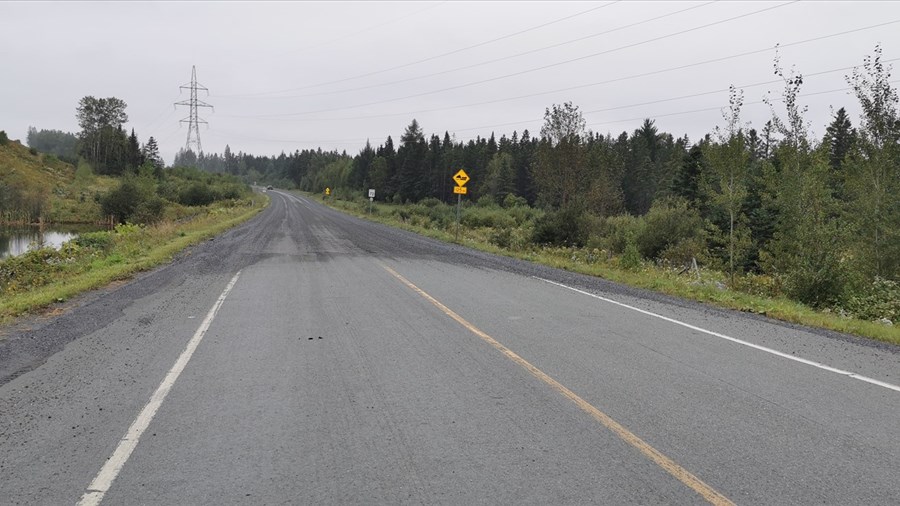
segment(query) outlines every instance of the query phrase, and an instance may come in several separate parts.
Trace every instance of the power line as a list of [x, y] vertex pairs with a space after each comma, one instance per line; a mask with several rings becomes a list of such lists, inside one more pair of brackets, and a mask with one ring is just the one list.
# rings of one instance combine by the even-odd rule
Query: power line
[[[644, 115], [639, 118], [633, 118], [611, 121], [590, 123], [586, 126], [589, 126], [620, 123], [634, 121], [640, 121], [647, 118], [657, 119], [658, 118], [698, 113], [702, 112], [721, 111], [724, 107], [714, 107], [697, 109], [657, 115]], [[845, 88], [834, 89], [796, 95], [800, 98], [815, 96], [845, 91], [851, 90], [851, 87], [843, 87]], [[760, 101], [747, 102], [742, 105], [750, 105], [755, 105], [766, 104], [765, 100], [758, 100]], [[774, 102], [782, 102], [785, 100], [781, 97], [769, 99]], [[889, 81], [890, 85], [900, 82], [900, 79]]]
[[[679, 14], [715, 3], [715, 0], [705, 3], [622, 26], [570, 40], [502, 57], [454, 68], [398, 80], [346, 89], [305, 94], [275, 97], [264, 97], [271, 99], [289, 99], [341, 94], [404, 83], [408, 82], [452, 73], [492, 64], [556, 48], [630, 28]], [[476, 47], [482, 44], [478, 44], [470, 47]], [[432, 58], [420, 61], [426, 61]]]
[[[641, 121], [648, 118], [655, 119], [706, 112], [721, 111], [724, 107], [716, 106], [662, 114], [647, 114], [637, 117], [599, 122], [588, 123], [587, 126], [597, 126], [637, 121]], [[371, 141], [371, 137], [354, 139], [308, 140], [261, 138], [237, 134], [228, 134], [229, 136], [265, 142], [277, 142], [282, 143], [286, 142], [308, 144], [319, 144], [326, 143], [347, 144]], [[452, 130], [454, 138], [455, 133], [480, 128], [489, 128], [501, 126], [510, 126], [541, 121], [540, 119], [471, 128], [457, 129]], [[803, 98], [851, 90], [851, 86], [828, 90], [797, 95], [799, 98]], [[743, 106], [765, 104], [764, 100], [746, 102]], [[475, 137], [462, 137], [461, 140], [467, 140], [484, 137], [479, 135]], [[779, 97], [770, 99], [774, 102], [783, 102], [784, 98]], [[900, 79], [889, 81], [890, 85], [900, 83]], [[899, 58], [885, 60], [884, 63], [900, 60]], [[771, 84], [772, 82], [757, 83], [756, 85]], [[219, 137], [222, 132], [218, 132], [213, 135]], [[830, 72], [836, 71], [845, 69], [837, 69]], [[778, 80], [773, 82], [784, 82]]]
[[[720, 89], [643, 102], [605, 108], [583, 111], [583, 114], [592, 114], [658, 104], [728, 92], [729, 88]], [[518, 125], [542, 121], [542, 118], [533, 118], [526, 120], [481, 126], [454, 130], [456, 132], [462, 132], [472, 130], [481, 130], [489, 128], [493, 128]], [[809, 73], [803, 73], [804, 78], [823, 75], [836, 72], [851, 70], [859, 66], [850, 66]], [[779, 79], [750, 84], [740, 85], [734, 85], [738, 89], [744, 89], [774, 84], [782, 83], [783, 81]], [[889, 63], [900, 61], [900, 58], [892, 58], [894, 59], [882, 60], [882, 63]], [[711, 109], [702, 109], [698, 111], [713, 110]]]
[[338, 42], [346, 41], [348, 39], [384, 26], [390, 25], [405, 19], [416, 16], [422, 13], [440, 6], [446, 3], [446, 1], [431, 5], [419, 10], [410, 13], [378, 24], [372, 25], [348, 34], [339, 36], [333, 39], [299, 49], [299, 51], [307, 51]]
[[[294, 121], [347, 121], [408, 116], [419, 114], [445, 111], [471, 107], [476, 107], [541, 96], [587, 88], [658, 75], [691, 68], [772, 51], [773, 46], [763, 48], [712, 59], [645, 72], [584, 84], [534, 93], [484, 101], [437, 108], [382, 114], [334, 118], [322, 118], [298, 119]], [[900, 19], [889, 21], [811, 38], [779, 45], [780, 48], [792, 47], [895, 24], [900, 23]], [[286, 113], [282, 114], [244, 115], [229, 115], [224, 117], [241, 118], [273, 119], [308, 114], [306, 113]]]
[[271, 115], [271, 117], [304, 115], [358, 108], [388, 103], [431, 95], [473, 86], [548, 69], [575, 62], [657, 41], [695, 31], [732, 21], [779, 8], [799, 2], [801, 0], [792, 0], [792, 1], [725, 19], [672, 33], [631, 44], [554, 63], [512, 73], [453, 86], [436, 90], [383, 100], [360, 104], [344, 106], [335, 108]]
[[[272, 95], [320, 87], [358, 79], [408, 67], [479, 47], [539, 29], [598, 10], [619, 2], [623, 0], [616, 0], [609, 3], [538, 25], [516, 32], [454, 50], [404, 64], [345, 78], [285, 90], [236, 95], [218, 95], [217, 98], [257, 97], [267, 95]], [[293, 97], [270, 97], [274, 98], [295, 98]]]

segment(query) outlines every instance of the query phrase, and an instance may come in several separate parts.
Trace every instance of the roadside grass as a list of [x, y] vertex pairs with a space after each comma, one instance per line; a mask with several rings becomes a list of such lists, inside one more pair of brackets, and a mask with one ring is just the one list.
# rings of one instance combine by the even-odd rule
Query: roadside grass
[[[423, 211], [421, 204], [401, 205], [330, 199], [317, 194], [305, 194], [334, 208], [355, 216], [413, 232], [442, 241], [461, 244], [471, 248], [597, 277], [623, 284], [739, 311], [758, 314], [782, 321], [855, 335], [889, 343], [900, 345], [900, 327], [840, 315], [830, 310], [818, 310], [784, 297], [773, 297], [727, 288], [727, 274], [708, 269], [689, 270], [665, 268], [643, 260], [636, 266], [623, 265], [622, 258], [609, 255], [596, 249], [537, 246], [530, 243], [530, 220], [513, 224], [498, 219], [493, 224], [486, 210], [474, 208], [464, 210], [457, 240], [455, 229], [455, 207], [452, 211], [452, 220], [447, 219], [447, 211]], [[740, 279], [750, 292], [757, 279], [750, 275]], [[486, 220], [465, 216], [465, 213], [480, 213]], [[477, 226], [486, 224], [498, 226]]]
[[113, 231], [83, 234], [57, 251], [49, 247], [0, 261], [0, 324], [6, 324], [16, 317], [43, 309], [55, 303], [63, 302], [83, 292], [103, 287], [114, 281], [127, 279], [137, 273], [170, 261], [175, 254], [190, 246], [200, 243], [252, 218], [269, 204], [269, 199], [266, 195], [255, 194], [250, 198], [233, 201], [223, 201], [195, 210], [193, 216], [176, 221], [168, 220], [152, 226], [120, 225]]

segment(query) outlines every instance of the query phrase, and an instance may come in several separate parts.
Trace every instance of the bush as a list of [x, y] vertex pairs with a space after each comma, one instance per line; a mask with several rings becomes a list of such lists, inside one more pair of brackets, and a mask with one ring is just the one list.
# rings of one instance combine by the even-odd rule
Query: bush
[[2, 130], [0, 130], [0, 145], [6, 145], [9, 143], [9, 139], [6, 132]]
[[503, 200], [502, 205], [504, 208], [527, 207], [527, 201], [524, 197], [520, 197], [511, 193], [507, 194]]
[[629, 238], [626, 243], [620, 262], [620, 266], [626, 270], [635, 271], [641, 267], [641, 256], [635, 242], [632, 238]]
[[493, 196], [489, 195], [482, 195], [478, 200], [476, 204], [478, 207], [487, 208], [493, 208], [498, 206]]
[[588, 236], [588, 228], [584, 212], [575, 208], [570, 208], [546, 213], [535, 221], [532, 237], [532, 241], [537, 244], [568, 246], [584, 246]]
[[681, 243], [691, 243], [695, 245], [702, 242], [703, 232], [703, 221], [698, 211], [689, 205], [687, 201], [682, 199], [662, 199], [653, 203], [649, 212], [643, 217], [644, 225], [641, 231], [636, 237], [636, 244], [642, 256], [648, 259], [658, 259], [664, 251]]
[[238, 199], [243, 197], [245, 190], [245, 186], [238, 184], [233, 183], [231, 184], [227, 184], [222, 186], [218, 195], [219, 199]]
[[490, 234], [489, 238], [489, 242], [494, 245], [501, 248], [507, 249], [511, 246], [513, 237], [511, 229], [507, 228], [496, 230]]
[[166, 205], [165, 200], [158, 196], [154, 195], [147, 199], [137, 206], [132, 217], [133, 221], [137, 223], [148, 224], [152, 224], [158, 222], [162, 218]]
[[597, 246], [614, 254], [623, 254], [630, 241], [634, 243], [636, 237], [641, 234], [644, 226], [643, 220], [630, 215], [621, 215], [604, 218], [600, 221], [590, 238], [591, 246]]
[[436, 198], [432, 197], [427, 197], [418, 202], [418, 204], [429, 208], [433, 208], [438, 206], [442, 206], [444, 205], [442, 201]]
[[121, 182], [119, 186], [103, 195], [99, 199], [103, 214], [106, 216], [112, 215], [120, 223], [124, 223], [131, 219], [137, 209], [147, 198], [143, 189], [133, 179], [126, 179]]
[[498, 229], [515, 227], [515, 221], [508, 213], [501, 209], [496, 207], [481, 207], [466, 208], [462, 213], [460, 222], [465, 226], [472, 228], [493, 228]]
[[707, 245], [705, 239], [696, 236], [694, 237], [682, 238], [677, 243], [669, 245], [666, 249], [661, 252], [658, 259], [662, 264], [666, 264], [670, 266], [685, 266], [690, 264], [692, 259], [705, 260], [706, 256]]
[[108, 251], [113, 245], [113, 237], [111, 233], [102, 231], [79, 234], [74, 240], [75, 244], [82, 248], [95, 250], [98, 251]]
[[900, 283], [882, 278], [876, 278], [874, 282], [865, 288], [862, 293], [849, 295], [843, 307], [853, 313], [857, 318], [871, 320], [889, 319], [892, 323], [900, 323]]
[[217, 200], [216, 195], [212, 189], [206, 184], [199, 182], [195, 182], [183, 190], [179, 193], [177, 201], [182, 204], [188, 206], [205, 206]]

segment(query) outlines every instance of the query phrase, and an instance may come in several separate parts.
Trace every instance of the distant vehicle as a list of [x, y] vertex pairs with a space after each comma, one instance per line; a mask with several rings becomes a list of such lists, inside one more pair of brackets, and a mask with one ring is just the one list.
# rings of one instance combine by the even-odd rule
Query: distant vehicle
[[267, 190], [273, 190], [273, 186], [269, 185], [268, 187], [267, 185]]

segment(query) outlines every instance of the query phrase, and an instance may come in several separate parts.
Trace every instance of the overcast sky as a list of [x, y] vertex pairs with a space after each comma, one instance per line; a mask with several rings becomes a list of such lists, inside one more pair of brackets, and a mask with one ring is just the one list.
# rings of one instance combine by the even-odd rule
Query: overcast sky
[[[389, 135], [397, 139], [414, 117], [427, 135], [448, 132], [459, 140], [528, 131], [538, 134], [545, 108], [570, 100], [580, 108], [591, 131], [616, 134], [636, 129], [645, 117], [653, 119], [660, 130], [696, 140], [723, 123], [720, 109], [728, 104], [728, 86], [733, 84], [745, 91], [744, 121], [759, 129], [771, 115], [770, 107], [759, 103], [767, 93], [777, 100], [785, 87], [772, 72], [777, 43], [784, 68], [804, 74], [801, 103], [807, 106], [811, 131], [821, 137], [834, 108], [847, 107], [855, 126], [860, 112], [844, 77], [881, 43], [884, 60], [900, 59], [900, 1], [672, 2], [608, 1], [594, 2], [146, 2], [25, 2], [0, 4], [0, 129], [24, 143], [28, 126], [78, 132], [75, 109], [82, 96], [119, 97], [128, 104], [129, 123], [142, 143], [155, 136], [168, 164], [186, 143], [188, 108], [172, 105], [190, 97], [180, 86], [190, 82], [193, 65], [200, 83], [209, 89], [198, 97], [215, 109], [200, 108], [202, 145], [204, 152], [241, 151], [262, 155], [319, 147], [357, 153], [369, 138], [376, 147]], [[776, 113], [783, 115], [783, 106], [775, 102]]]

